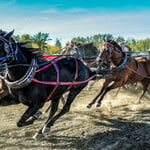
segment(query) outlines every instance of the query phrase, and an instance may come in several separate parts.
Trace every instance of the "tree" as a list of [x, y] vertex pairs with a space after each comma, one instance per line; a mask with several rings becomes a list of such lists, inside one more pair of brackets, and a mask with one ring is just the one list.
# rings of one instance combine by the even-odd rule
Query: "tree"
[[21, 41], [31, 41], [32, 39], [30, 35], [31, 34], [23, 34], [20, 38]]
[[119, 35], [116, 39], [117, 42], [125, 42], [125, 41], [124, 37], [120, 36]]
[[31, 37], [32, 41], [36, 44], [37, 44], [37, 45], [40, 49], [44, 51], [44, 50], [46, 47], [48, 41], [52, 39], [49, 38], [49, 33], [44, 33], [40, 32], [36, 34]]
[[61, 46], [62, 46], [60, 41], [57, 37], [56, 40], [55, 46], [57, 46], [61, 48]]
[[20, 41], [20, 35], [13, 35], [14, 40], [16, 41]]

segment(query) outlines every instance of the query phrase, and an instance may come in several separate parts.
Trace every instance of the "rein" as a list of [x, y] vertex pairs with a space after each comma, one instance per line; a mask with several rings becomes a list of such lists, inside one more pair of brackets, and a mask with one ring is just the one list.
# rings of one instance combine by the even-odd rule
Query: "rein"
[[138, 75], [143, 77], [146, 78], [150, 79], [150, 77], [148, 76], [143, 76], [139, 73], [133, 69], [126, 65], [126, 68]]

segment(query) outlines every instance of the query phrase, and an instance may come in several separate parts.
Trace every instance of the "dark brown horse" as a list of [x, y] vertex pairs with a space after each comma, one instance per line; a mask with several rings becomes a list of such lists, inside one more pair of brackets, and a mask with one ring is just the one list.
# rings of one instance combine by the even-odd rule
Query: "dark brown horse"
[[102, 88], [95, 98], [94, 99], [87, 107], [89, 108], [97, 101], [96, 107], [97, 106], [98, 108], [101, 104], [101, 100], [102, 101], [106, 93], [111, 90], [116, 88], [124, 86], [126, 84], [132, 84], [138, 82], [140, 82], [141, 83], [143, 87], [143, 91], [141, 96], [138, 99], [139, 103], [140, 101], [140, 100], [148, 89], [148, 87], [150, 83], [150, 60], [140, 62], [135, 59], [136, 58], [131, 57], [127, 57], [127, 55], [126, 53], [122, 51], [121, 47], [114, 41], [108, 41], [103, 44], [103, 48], [100, 50], [100, 54], [98, 58], [99, 66], [101, 68], [105, 69], [107, 73], [108, 74], [104, 76], [105, 80], [105, 81]]
[[83, 61], [85, 65], [91, 68], [96, 68], [97, 66], [96, 61], [97, 55], [98, 57], [99, 52], [98, 48], [93, 44], [95, 43], [87, 43], [85, 44], [80, 42], [72, 41], [71, 42], [66, 44], [66, 45], [63, 49], [61, 53], [61, 55], [73, 55], [77, 57], [79, 59]]

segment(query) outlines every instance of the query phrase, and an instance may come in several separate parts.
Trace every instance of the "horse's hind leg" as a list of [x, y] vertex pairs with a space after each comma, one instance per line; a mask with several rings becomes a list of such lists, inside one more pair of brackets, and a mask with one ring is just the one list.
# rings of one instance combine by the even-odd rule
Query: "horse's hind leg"
[[71, 89], [65, 104], [60, 112], [55, 116], [53, 118], [49, 117], [44, 126], [44, 127], [41, 128], [38, 133], [45, 133], [49, 131], [46, 129], [50, 129], [50, 127], [54, 124], [57, 119], [59, 119], [59, 118], [70, 110], [70, 107], [72, 103], [75, 98], [81, 91], [84, 87], [84, 86], [80, 87], [74, 89], [74, 88]]
[[56, 112], [58, 108], [59, 100], [61, 98], [56, 99], [52, 100], [51, 105], [51, 110], [48, 118], [46, 122], [45, 123], [42, 128], [33, 136], [34, 139], [39, 138], [43, 136], [42, 131], [44, 128], [45, 132], [49, 132], [50, 128], [46, 127], [46, 125], [45, 124], [47, 124], [47, 123], [51, 118], [52, 120], [52, 118]]

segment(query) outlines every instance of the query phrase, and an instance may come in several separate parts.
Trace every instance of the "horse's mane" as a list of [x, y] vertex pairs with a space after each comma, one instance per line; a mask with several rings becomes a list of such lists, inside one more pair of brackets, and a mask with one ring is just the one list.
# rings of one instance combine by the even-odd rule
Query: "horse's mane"
[[30, 47], [28, 43], [30, 42], [18, 42], [18, 45], [21, 50], [26, 57], [31, 58], [37, 58], [37, 60], [41, 63], [46, 61], [46, 58], [43, 57], [43, 51], [42, 53], [41, 49], [37, 48], [34, 48]]

